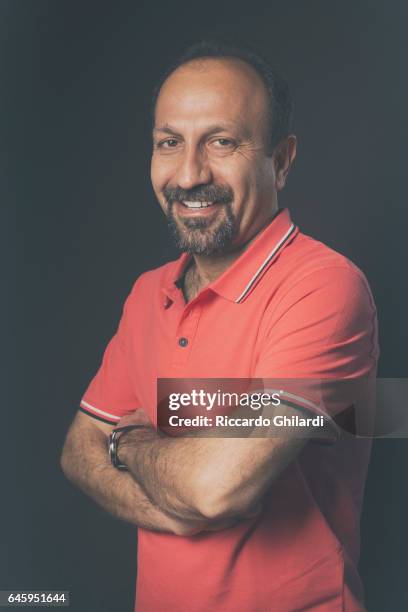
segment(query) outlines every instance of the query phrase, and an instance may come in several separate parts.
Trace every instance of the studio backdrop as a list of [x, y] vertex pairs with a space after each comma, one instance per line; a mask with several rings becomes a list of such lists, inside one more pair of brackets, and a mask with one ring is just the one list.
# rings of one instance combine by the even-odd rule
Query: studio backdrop
[[[2, 428], [2, 476], [0, 589], [70, 590], [73, 612], [124, 612], [132, 609], [136, 566], [136, 530], [111, 518], [64, 480], [58, 461], [65, 434], [83, 393], [100, 362], [105, 345], [115, 331], [125, 298], [139, 274], [178, 256], [168, 238], [165, 219], [151, 189], [149, 173], [151, 146], [150, 101], [153, 86], [169, 63], [189, 44], [207, 36], [223, 36], [237, 43], [248, 43], [269, 58], [289, 82], [295, 102], [293, 130], [299, 141], [298, 156], [279, 204], [288, 207], [300, 229], [346, 255], [366, 273], [378, 307], [381, 354], [379, 376], [407, 378], [406, 347], [408, 343], [406, 249], [407, 208], [406, 203], [407, 80], [406, 75], [408, 9], [405, 2], [378, 0], [335, 1], [167, 3], [0, 0], [0, 17], [3, 113], [9, 138], [3, 142], [7, 189], [2, 205], [7, 312], [4, 317], [5, 375]], [[402, 612], [408, 609], [407, 575], [407, 489], [408, 447], [406, 439], [375, 440], [363, 511], [361, 568], [370, 612]]]

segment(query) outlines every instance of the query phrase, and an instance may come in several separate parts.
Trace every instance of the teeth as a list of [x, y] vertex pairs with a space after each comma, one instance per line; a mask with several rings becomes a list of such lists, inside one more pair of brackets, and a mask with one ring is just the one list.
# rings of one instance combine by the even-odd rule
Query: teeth
[[184, 201], [182, 202], [186, 207], [191, 208], [204, 208], [212, 205], [215, 202], [210, 202], [192, 201]]

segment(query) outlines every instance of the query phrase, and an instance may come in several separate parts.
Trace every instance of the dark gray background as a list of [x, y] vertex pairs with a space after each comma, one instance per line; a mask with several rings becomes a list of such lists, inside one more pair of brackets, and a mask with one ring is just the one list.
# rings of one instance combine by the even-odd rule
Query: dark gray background
[[[1, 545], [0, 589], [69, 589], [74, 612], [130, 611], [134, 595], [136, 531], [111, 519], [63, 480], [58, 464], [59, 449], [84, 389], [99, 364], [104, 346], [116, 328], [123, 301], [137, 275], [177, 255], [168, 242], [165, 224], [150, 187], [149, 172], [150, 141], [148, 111], [151, 88], [170, 58], [202, 35], [221, 34], [253, 44], [270, 57], [290, 81], [296, 104], [294, 129], [299, 139], [298, 158], [280, 204], [289, 207], [300, 228], [346, 254], [366, 272], [378, 306], [382, 349], [380, 376], [406, 377], [407, 309], [405, 159], [407, 91], [406, 73], [408, 8], [405, 1], [307, 1], [159, 3], [1, 0], [0, 9], [2, 117], [7, 127], [1, 148], [7, 179], [1, 182], [7, 191], [2, 199], [4, 316], [3, 345], [5, 352], [3, 374]], [[408, 610], [407, 576], [407, 442], [403, 440], [375, 441], [362, 522], [363, 551], [360, 568], [366, 585], [368, 608], [373, 612]]]

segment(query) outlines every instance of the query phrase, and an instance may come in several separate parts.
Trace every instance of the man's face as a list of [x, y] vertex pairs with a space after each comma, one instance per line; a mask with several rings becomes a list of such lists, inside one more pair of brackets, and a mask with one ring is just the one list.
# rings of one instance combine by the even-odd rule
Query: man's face
[[264, 84], [252, 68], [239, 60], [204, 59], [194, 61], [180, 67], [170, 75], [161, 88], [156, 107], [151, 174], [154, 191], [164, 211], [181, 250], [206, 255], [228, 251], [244, 244], [256, 235], [277, 210], [277, 187], [274, 159], [266, 154], [267, 124], [267, 93]]

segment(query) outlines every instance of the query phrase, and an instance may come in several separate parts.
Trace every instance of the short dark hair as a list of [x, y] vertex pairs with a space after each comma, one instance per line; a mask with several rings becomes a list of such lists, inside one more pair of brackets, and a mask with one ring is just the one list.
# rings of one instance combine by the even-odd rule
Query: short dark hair
[[179, 67], [193, 60], [208, 58], [235, 58], [245, 62], [255, 70], [262, 80], [266, 88], [269, 100], [268, 111], [268, 124], [267, 153], [271, 155], [277, 143], [290, 134], [293, 103], [287, 82], [272, 67], [267, 60], [258, 53], [246, 47], [237, 46], [232, 44], [214, 40], [203, 40], [188, 47], [176, 61], [168, 67], [155, 87], [152, 98], [152, 119], [154, 124], [155, 107], [162, 86], [169, 76]]

